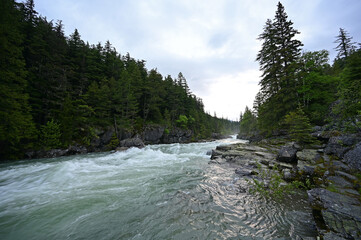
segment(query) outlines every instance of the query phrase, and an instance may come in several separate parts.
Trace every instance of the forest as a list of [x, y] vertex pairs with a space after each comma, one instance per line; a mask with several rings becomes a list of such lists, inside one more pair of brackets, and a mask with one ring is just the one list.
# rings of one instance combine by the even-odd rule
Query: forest
[[105, 44], [90, 44], [82, 39], [77, 29], [69, 36], [65, 36], [62, 21], [49, 21], [35, 11], [33, 0], [28, 0], [24, 3], [19, 3], [13, 0], [1, 0], [0, 9], [0, 77], [0, 159], [18, 159], [24, 157], [24, 153], [28, 150], [63, 148], [73, 144], [88, 145], [100, 129], [112, 127], [126, 130], [134, 134], [140, 132], [148, 125], [156, 124], [166, 126], [166, 131], [174, 127], [192, 130], [194, 140], [208, 138], [214, 133], [224, 134], [236, 131], [240, 123], [210, 115], [205, 112], [202, 100], [194, 95], [189, 88], [186, 80], [181, 71], [175, 79], [169, 75], [164, 77], [155, 69], [147, 70], [145, 61], [132, 58], [129, 53], [121, 55], [108, 40]]
[[[310, 51], [302, 51], [303, 43], [295, 38], [300, 32], [293, 28], [293, 22], [288, 17], [282, 4], [278, 3], [276, 14], [273, 20], [269, 19], [265, 23], [263, 31], [259, 36], [258, 40], [262, 41], [262, 46], [256, 59], [259, 63], [262, 74], [259, 84], [260, 89], [255, 98], [253, 108], [246, 107], [240, 117], [240, 131], [242, 136], [273, 136], [278, 135], [285, 131], [292, 133], [298, 132], [299, 138], [305, 137], [311, 130], [311, 126], [324, 126], [335, 131], [356, 133], [361, 131], [361, 44], [357, 44], [346, 30], [341, 27], [335, 38], [329, 40], [334, 42], [337, 55], [332, 64], [329, 63], [329, 54], [328, 50]], [[303, 138], [305, 142], [313, 140], [309, 138]]]

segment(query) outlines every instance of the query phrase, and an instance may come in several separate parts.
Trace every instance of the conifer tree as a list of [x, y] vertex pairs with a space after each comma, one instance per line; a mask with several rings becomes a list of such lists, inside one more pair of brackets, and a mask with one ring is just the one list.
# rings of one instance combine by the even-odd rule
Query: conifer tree
[[257, 56], [257, 60], [260, 64], [260, 69], [263, 73], [260, 83], [261, 88], [260, 92], [257, 96], [256, 102], [260, 126], [264, 130], [271, 130], [279, 127], [278, 123], [282, 120], [286, 113], [290, 111], [296, 107], [298, 103], [298, 99], [296, 87], [296, 74], [298, 66], [296, 60], [300, 57], [302, 43], [298, 40], [293, 38], [300, 33], [292, 27], [293, 22], [289, 20], [282, 4], [278, 3], [275, 17], [273, 21], [267, 20], [264, 28], [264, 32], [260, 35], [258, 39], [263, 41], [262, 47]]
[[346, 30], [345, 30], [342, 28], [339, 29], [339, 34], [336, 38], [336, 39], [335, 43], [339, 43], [338, 44], [335, 49], [336, 51], [337, 49], [338, 53], [337, 57], [340, 58], [347, 58], [355, 49], [355, 45], [352, 41], [352, 37], [350, 37]]

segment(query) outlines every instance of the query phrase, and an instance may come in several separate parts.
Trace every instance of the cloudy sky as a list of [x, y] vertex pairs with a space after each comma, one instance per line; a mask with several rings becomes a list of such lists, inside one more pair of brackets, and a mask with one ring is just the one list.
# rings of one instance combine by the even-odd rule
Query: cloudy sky
[[[170, 75], [175, 78], [181, 71], [186, 78], [193, 93], [202, 98], [207, 111], [234, 120], [238, 119], [240, 111], [243, 111], [246, 105], [251, 106], [259, 88], [258, 84], [260, 73], [255, 59], [261, 45], [257, 38], [262, 31], [264, 24], [268, 18], [274, 18], [278, 0], [137, 0], [35, 0], [35, 9], [49, 20], [63, 20], [67, 37], [77, 28], [83, 39], [91, 44], [105, 43], [108, 39], [121, 55], [129, 52], [133, 58], [146, 60], [146, 66], [149, 70], [156, 67], [163, 76]], [[283, 0], [282, 2], [289, 17], [294, 23], [294, 27], [302, 33], [297, 36], [304, 44], [303, 49], [311, 51], [325, 49], [329, 51], [331, 62], [334, 57], [334, 41], [340, 27], [346, 29], [356, 42], [361, 42], [361, 0]]]

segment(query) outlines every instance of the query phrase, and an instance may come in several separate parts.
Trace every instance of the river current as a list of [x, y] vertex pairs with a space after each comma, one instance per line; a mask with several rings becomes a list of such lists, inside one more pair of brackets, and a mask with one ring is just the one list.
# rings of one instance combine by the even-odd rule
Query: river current
[[205, 153], [218, 145], [241, 141], [234, 138], [212, 142], [183, 144], [151, 145], [141, 149], [133, 148], [123, 152], [95, 153], [50, 159], [25, 160], [13, 163], [0, 163], [0, 239], [159, 239], [296, 239], [314, 237], [316, 233], [306, 195], [301, 193], [287, 198], [279, 203], [247, 192], [248, 182], [236, 175], [231, 166], [208, 164], [210, 156]]

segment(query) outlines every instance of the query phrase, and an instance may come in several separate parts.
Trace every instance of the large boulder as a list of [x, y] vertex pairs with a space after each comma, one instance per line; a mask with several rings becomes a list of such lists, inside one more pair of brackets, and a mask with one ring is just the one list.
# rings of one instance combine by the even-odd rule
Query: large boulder
[[341, 135], [343, 136], [338, 136], [332, 137], [330, 138], [326, 147], [324, 151], [327, 154], [329, 154], [337, 156], [338, 158], [342, 158], [346, 152], [350, 150], [353, 145], [358, 141], [358, 137], [355, 135]]
[[156, 144], [160, 143], [165, 130], [165, 127], [163, 126], [147, 126], [144, 131], [143, 134], [144, 143], [149, 144]]
[[184, 129], [178, 128], [172, 128], [168, 134], [163, 134], [162, 141], [162, 143], [167, 143], [165, 144], [174, 143], [186, 143], [190, 142], [193, 134], [191, 130]]
[[145, 146], [143, 142], [140, 138], [136, 137], [135, 138], [131, 138], [120, 141], [120, 147], [124, 147], [128, 148], [133, 147], [143, 148]]
[[277, 156], [277, 160], [281, 162], [290, 163], [297, 163], [297, 159], [296, 155], [297, 151], [293, 146], [283, 146], [278, 152]]
[[310, 206], [314, 209], [314, 214], [317, 213], [321, 216], [314, 216], [322, 219], [324, 229], [319, 229], [319, 231], [331, 231], [341, 237], [348, 239], [361, 239], [361, 206], [360, 202], [357, 198], [353, 198], [342, 194], [329, 191], [325, 189], [318, 188], [307, 191], [308, 195]]
[[361, 142], [359, 142], [353, 149], [346, 153], [343, 159], [344, 162], [353, 168], [359, 170], [357, 171], [361, 171]]

